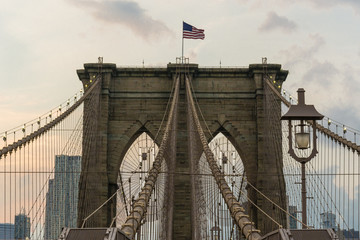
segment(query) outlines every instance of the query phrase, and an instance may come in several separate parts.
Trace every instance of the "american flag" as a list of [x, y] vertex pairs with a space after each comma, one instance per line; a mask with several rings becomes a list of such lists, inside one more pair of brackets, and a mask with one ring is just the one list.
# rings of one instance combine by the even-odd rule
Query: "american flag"
[[184, 22], [183, 23], [183, 38], [192, 39], [202, 39], [202, 41], [205, 37], [204, 30], [202, 29], [198, 29], [195, 27], [188, 24]]

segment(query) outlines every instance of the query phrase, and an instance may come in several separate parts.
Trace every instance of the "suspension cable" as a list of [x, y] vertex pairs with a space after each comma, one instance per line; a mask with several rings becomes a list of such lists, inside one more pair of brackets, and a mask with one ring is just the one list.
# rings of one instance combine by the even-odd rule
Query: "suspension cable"
[[86, 98], [98, 84], [100, 81], [99, 82], [99, 76], [98, 79], [94, 83], [83, 96], [68, 109], [44, 126], [40, 128], [36, 131], [13, 143], [13, 144], [6, 146], [0, 150], [0, 158], [4, 155], [30, 142], [36, 138], [49, 130], [59, 123], [64, 119], [78, 107]]

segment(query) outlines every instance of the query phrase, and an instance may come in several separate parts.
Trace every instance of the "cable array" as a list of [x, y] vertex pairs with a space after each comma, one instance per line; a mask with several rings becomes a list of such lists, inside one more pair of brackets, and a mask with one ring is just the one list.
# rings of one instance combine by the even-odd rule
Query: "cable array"
[[77, 192], [81, 166], [83, 123], [90, 120], [83, 117], [83, 101], [91, 101], [101, 76], [93, 79], [93, 84], [89, 87], [84, 95], [76, 95], [60, 107], [33, 121], [28, 122], [22, 128], [15, 128], [5, 133], [2, 142], [4, 147], [0, 151], [0, 190], [3, 194], [0, 201], [4, 207], [0, 212], [0, 222], [15, 224], [15, 234], [8, 237], [39, 239], [56, 239], [63, 226], [76, 227], [77, 209]]
[[166, 152], [170, 150], [169, 146], [175, 142], [175, 133], [177, 109], [177, 105], [179, 94], [179, 83], [180, 79], [177, 75], [175, 78], [176, 83], [175, 86], [174, 94], [169, 112], [169, 116], [162, 139], [160, 144], [158, 153], [156, 156], [152, 166], [148, 173], [147, 179], [139, 194], [138, 198], [134, 202], [131, 211], [122, 225], [121, 229], [128, 237], [133, 238], [138, 231], [145, 217], [149, 204], [150, 199], [156, 184], [159, 174], [161, 170], [163, 160], [165, 156]]
[[[357, 190], [359, 186], [360, 165], [359, 164], [359, 147], [356, 143], [358, 134], [357, 130], [347, 127], [327, 118], [327, 121], [318, 121], [316, 125], [317, 135], [317, 145], [318, 153], [310, 162], [306, 164], [306, 182], [308, 208], [307, 212], [308, 218], [308, 227], [315, 228], [333, 228], [337, 232], [338, 236], [343, 236], [349, 239], [357, 239], [360, 226], [359, 212], [360, 194]], [[300, 180], [301, 175], [300, 170], [300, 164], [290, 157], [287, 153], [289, 144], [288, 141], [288, 123], [282, 122], [282, 129], [283, 166], [287, 192], [289, 213], [294, 217], [301, 218], [299, 211], [301, 211]], [[278, 83], [267, 76], [265, 79], [265, 84], [268, 89], [268, 96], [278, 101], [274, 101], [275, 108], [281, 106], [282, 114], [286, 112], [291, 103], [297, 103], [292, 96], [288, 101], [289, 94], [284, 91], [278, 90]], [[295, 149], [297, 156], [308, 156], [311, 150], [303, 150]], [[352, 135], [345, 135], [351, 131], [354, 135], [354, 140], [351, 141], [346, 138]], [[293, 222], [291, 227], [297, 227], [300, 225]], [[293, 124], [300, 124], [296, 122]]]
[[[260, 239], [259, 230], [256, 229], [253, 223], [249, 220], [249, 216], [245, 214], [245, 211], [234, 195], [227, 183], [214, 158], [214, 154], [209, 147], [196, 112], [195, 106], [190, 87], [189, 76], [186, 76], [186, 92], [188, 104], [188, 115], [193, 122], [193, 126], [196, 128], [198, 135], [197, 137], [200, 141], [212, 174], [214, 177], [217, 184], [217, 188], [224, 199], [227, 206], [236, 224], [241, 230], [243, 235], [248, 239]], [[218, 231], [220, 229], [213, 229]], [[196, 132], [190, 130], [192, 132]]]

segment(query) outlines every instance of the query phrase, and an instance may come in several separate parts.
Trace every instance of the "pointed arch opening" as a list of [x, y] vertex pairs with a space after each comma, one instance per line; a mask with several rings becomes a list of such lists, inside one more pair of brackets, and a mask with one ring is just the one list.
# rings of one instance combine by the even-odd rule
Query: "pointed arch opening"
[[[200, 237], [203, 239], [240, 239], [241, 235], [240, 229], [237, 229], [234, 223], [231, 215], [212, 174], [204, 153], [203, 152], [195, 169], [196, 179], [195, 177], [196, 189], [197, 213], [200, 218], [201, 225]], [[209, 145], [219, 168], [224, 175], [225, 179], [233, 193], [244, 209], [247, 209], [247, 189], [246, 191], [247, 182], [245, 170], [243, 162], [236, 148], [224, 134], [218, 133], [211, 141]]]
[[[119, 190], [117, 193], [116, 220], [116, 226], [120, 228], [130, 214], [135, 200], [147, 180], [149, 170], [152, 168], [154, 161], [159, 149], [158, 145], [157, 145], [147, 132], [143, 132], [135, 140], [128, 149], [120, 164], [117, 182]], [[134, 238], [139, 239], [163, 239], [162, 236], [163, 232], [159, 230], [163, 226], [166, 220], [164, 207], [166, 196], [167, 166], [164, 160], [154, 189], [150, 199], [146, 216], [141, 225], [140, 229]]]

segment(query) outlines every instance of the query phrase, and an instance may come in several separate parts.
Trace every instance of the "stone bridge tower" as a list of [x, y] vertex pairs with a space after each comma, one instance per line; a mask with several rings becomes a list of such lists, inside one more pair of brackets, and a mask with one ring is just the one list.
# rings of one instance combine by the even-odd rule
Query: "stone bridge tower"
[[[115, 64], [85, 64], [83, 69], [77, 71], [78, 75], [84, 86], [88, 84], [92, 75], [98, 73], [101, 66], [103, 77], [101, 87], [99, 103], [100, 111], [97, 118], [96, 147], [97, 154], [83, 159], [82, 165], [87, 167], [87, 171], [82, 172], [80, 183], [80, 189], [78, 211], [78, 225], [81, 226], [83, 219], [96, 209], [118, 189], [117, 180], [119, 167], [124, 156], [134, 140], [143, 132], [147, 132], [153, 138], [158, 130], [170, 95], [173, 82], [173, 77], [179, 65], [170, 63], [164, 68], [117, 68]], [[236, 148], [243, 162], [248, 180], [252, 184], [281, 206], [286, 209], [285, 182], [282, 173], [282, 153], [281, 144], [277, 144], [276, 154], [266, 154], [269, 149], [264, 142], [267, 132], [265, 122], [264, 84], [263, 80], [264, 68], [263, 64], [252, 64], [247, 68], [201, 68], [196, 64], [189, 64], [186, 69], [190, 72], [195, 93], [206, 122], [214, 136], [219, 132], [223, 133]], [[191, 239], [190, 212], [190, 197], [186, 197], [186, 193], [190, 194], [190, 177], [175, 176], [174, 180], [175, 190], [175, 198], [173, 220], [174, 239]], [[87, 222], [86, 227], [105, 227], [109, 225], [116, 213], [116, 204], [114, 200], [102, 208]], [[178, 143], [184, 136], [178, 133], [176, 168], [182, 171], [189, 171], [187, 156], [187, 146]], [[259, 211], [252, 207], [249, 210], [252, 219], [262, 231], [267, 232], [273, 228], [272, 223]], [[267, 74], [281, 83], [286, 79], [288, 72], [281, 69], [281, 65], [275, 64], [267, 64]], [[258, 206], [270, 213], [273, 205], [266, 202], [262, 196], [249, 187], [248, 192], [250, 198], [255, 200]], [[181, 96], [185, 83], [181, 82], [179, 111], [183, 111], [181, 105]], [[186, 124], [186, 116], [178, 118], [179, 124]], [[84, 140], [90, 137], [84, 134]], [[280, 114], [281, 108], [275, 110]], [[285, 216], [282, 222], [285, 226]], [[211, 141], [210, 134], [207, 139]], [[181, 112], [179, 116], [185, 115]]]

